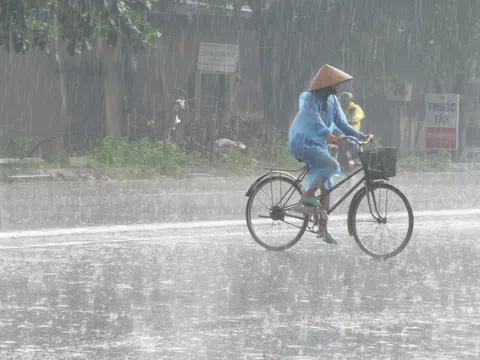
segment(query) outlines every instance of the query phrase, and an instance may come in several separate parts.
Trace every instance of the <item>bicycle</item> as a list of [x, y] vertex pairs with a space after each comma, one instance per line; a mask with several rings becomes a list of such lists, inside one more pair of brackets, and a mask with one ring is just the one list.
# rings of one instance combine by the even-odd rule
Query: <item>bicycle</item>
[[[364, 176], [352, 187], [327, 211], [319, 206], [315, 208], [302, 205], [298, 202], [301, 197], [301, 185], [309, 169], [308, 164], [297, 170], [276, 169], [271, 168], [254, 182], [245, 194], [248, 199], [246, 207], [246, 220], [249, 231], [255, 241], [263, 247], [269, 250], [281, 251], [289, 248], [296, 244], [306, 231], [322, 236], [324, 226], [330, 214], [358, 188], [363, 185], [354, 195], [350, 203], [347, 218], [348, 234], [353, 236], [360, 249], [373, 258], [386, 259], [396, 256], [407, 246], [413, 233], [414, 217], [412, 208], [407, 198], [399, 189], [388, 183], [389, 179], [396, 176], [396, 148], [385, 147], [367, 150], [362, 149], [373, 139], [373, 136], [365, 141], [359, 141], [353, 137], [344, 137], [348, 140], [356, 142], [359, 146], [359, 155], [362, 166], [337, 184], [324, 194], [316, 197], [320, 200], [340, 187], [362, 171]], [[385, 251], [379, 252], [374, 251], [367, 243], [371, 238], [363, 235], [363, 225], [370, 223], [377, 225], [373, 238], [375, 237], [380, 226], [385, 225], [380, 234], [385, 236], [385, 228], [387, 234], [396, 235], [401, 240], [399, 245]], [[268, 230], [285, 225], [292, 228], [286, 231], [287, 235], [296, 231], [291, 240], [277, 245], [267, 244], [266, 236], [260, 236], [258, 232], [263, 229], [269, 220], [273, 221]], [[268, 189], [271, 195], [271, 202], [268, 206], [260, 200], [260, 204], [268, 211], [258, 214], [258, 219], [251, 216], [255, 200], [263, 193], [267, 194]], [[403, 227], [405, 231], [404, 235], [400, 236], [391, 229], [391, 225], [403, 220], [407, 223]], [[387, 206], [383, 209], [382, 200], [388, 201], [389, 197], [399, 201], [392, 211], [387, 211]], [[280, 196], [278, 201], [273, 199], [273, 187], [288, 189], [286, 193]], [[301, 172], [296, 178], [290, 172]], [[386, 241], [381, 241], [382, 246], [386, 245]], [[292, 198], [294, 203], [288, 204]], [[406, 213], [399, 213], [403, 209]], [[286, 234], [282, 234], [281, 241]]]

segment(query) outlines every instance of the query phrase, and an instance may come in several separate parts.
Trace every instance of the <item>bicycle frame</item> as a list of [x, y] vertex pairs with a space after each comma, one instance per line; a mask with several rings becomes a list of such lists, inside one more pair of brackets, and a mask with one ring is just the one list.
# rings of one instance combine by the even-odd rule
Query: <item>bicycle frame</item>
[[[328, 195], [332, 193], [332, 192], [340, 187], [356, 175], [363, 171], [363, 166], [348, 176], [330, 189], [326, 192], [316, 197], [320, 201]], [[364, 175], [349, 191], [332, 206], [330, 208], [327, 214], [331, 214], [337, 207], [347, 199], [350, 194], [356, 190], [361, 184], [367, 180], [366, 176]], [[308, 167], [305, 167], [301, 174], [297, 177], [296, 183], [301, 183], [305, 178], [308, 171]], [[285, 207], [284, 206], [284, 210], [288, 210], [299, 205], [295, 204]], [[280, 199], [279, 203], [281, 203], [285, 197], [288, 193], [288, 192]], [[290, 199], [291, 195], [290, 195], [286, 202]]]
[[[367, 180], [366, 176], [364, 175], [353, 187], [332, 206], [330, 208], [327, 212], [328, 216], [340, 205], [363, 183]], [[316, 197], [320, 201], [351, 179], [356, 175], [363, 171], [363, 166], [361, 168], [355, 171], [330, 189], [326, 192]]]
[[[332, 206], [330, 208], [327, 212], [328, 216], [339, 206], [357, 189], [364, 183], [367, 188], [368, 189], [370, 184], [376, 182], [384, 180], [369, 180], [365, 175], [352, 187]], [[347, 182], [362, 171], [364, 170], [362, 166], [330, 189], [326, 192], [316, 197], [320, 201], [327, 196]], [[385, 222], [385, 218], [382, 217], [379, 213], [376, 200], [374, 194], [372, 193], [373, 200], [374, 206], [372, 211], [372, 206], [370, 197], [370, 193], [368, 190], [367, 194], [367, 199], [369, 207], [369, 211], [374, 219], [380, 222]], [[303, 180], [308, 172], [308, 167], [305, 167], [297, 178], [296, 183], [300, 184]], [[289, 210], [298, 206], [298, 203], [284, 207], [283, 206], [283, 210]], [[280, 200], [277, 205], [282, 203], [284, 199], [290, 191], [291, 187], [287, 192]], [[286, 204], [294, 193], [292, 192], [285, 202]], [[288, 215], [291, 217], [297, 218], [296, 216]]]
[[[380, 222], [385, 222], [386, 219], [381, 217], [378, 210], [374, 194], [372, 194], [374, 205], [374, 209], [377, 215], [376, 217], [372, 210], [369, 187], [373, 182], [384, 181], [382, 180], [371, 180], [364, 174], [361, 179], [340, 198], [334, 205], [330, 207], [326, 214], [330, 215], [339, 206], [357, 189], [364, 183], [367, 190], [367, 199], [369, 207], [369, 210], [374, 219]], [[363, 166], [355, 171], [330, 189], [324, 193], [316, 197], [320, 201], [361, 172], [365, 170]], [[305, 178], [309, 170], [308, 165], [299, 170], [302, 171], [295, 181], [296, 184], [301, 184]], [[283, 207], [283, 210], [289, 210], [298, 206], [299, 202], [295, 204]], [[277, 206], [282, 203], [284, 199], [293, 187], [293, 185], [277, 204]], [[293, 191], [285, 202], [287, 204], [293, 194]], [[270, 169], [271, 172], [276, 169]], [[296, 217], [290, 215], [288, 217]]]

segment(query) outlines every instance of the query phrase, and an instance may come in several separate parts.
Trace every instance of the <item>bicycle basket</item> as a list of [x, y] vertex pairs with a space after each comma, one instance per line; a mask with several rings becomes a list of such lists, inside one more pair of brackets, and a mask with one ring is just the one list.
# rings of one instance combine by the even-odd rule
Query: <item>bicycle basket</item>
[[366, 176], [371, 179], [381, 179], [394, 177], [396, 174], [396, 148], [377, 148], [375, 149], [367, 150], [361, 153], [360, 154], [360, 159], [362, 163]]

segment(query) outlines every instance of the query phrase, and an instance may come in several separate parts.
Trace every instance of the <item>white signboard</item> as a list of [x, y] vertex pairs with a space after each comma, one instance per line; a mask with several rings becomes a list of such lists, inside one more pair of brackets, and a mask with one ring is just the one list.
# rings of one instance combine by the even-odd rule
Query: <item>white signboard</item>
[[239, 46], [230, 44], [213, 43], [201, 42], [199, 50], [198, 69], [200, 72], [215, 73], [232, 73], [236, 71], [239, 54]]
[[460, 98], [458, 94], [425, 94], [425, 117], [426, 139], [426, 149], [434, 149], [457, 150], [458, 140], [459, 102]]

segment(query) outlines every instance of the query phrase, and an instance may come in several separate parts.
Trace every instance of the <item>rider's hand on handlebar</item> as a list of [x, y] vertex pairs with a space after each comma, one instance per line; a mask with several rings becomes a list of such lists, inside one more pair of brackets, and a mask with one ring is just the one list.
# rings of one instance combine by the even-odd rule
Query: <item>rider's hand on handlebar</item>
[[369, 139], [373, 138], [373, 135], [371, 134], [365, 134], [365, 136], [364, 134], [362, 138], [364, 141], [368, 141]]
[[346, 139], [342, 136], [336, 136], [329, 133], [328, 135], [328, 139], [332, 144], [337, 145], [340, 149], [343, 144], [345, 140]]

